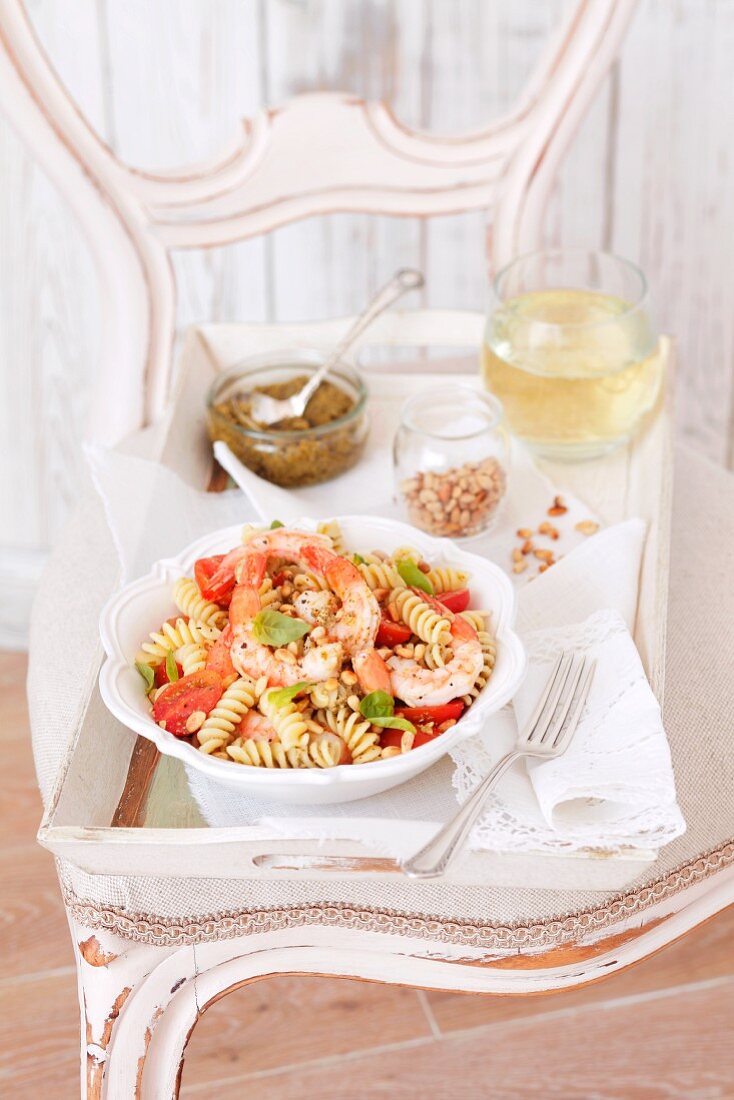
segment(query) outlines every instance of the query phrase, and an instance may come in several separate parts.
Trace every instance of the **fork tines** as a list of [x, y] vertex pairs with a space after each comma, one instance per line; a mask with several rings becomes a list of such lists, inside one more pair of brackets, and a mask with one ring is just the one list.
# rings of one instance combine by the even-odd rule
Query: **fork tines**
[[536, 707], [527, 725], [524, 738], [528, 744], [558, 750], [563, 742], [568, 741], [575, 730], [587, 699], [596, 665], [596, 662], [584, 656], [578, 658], [572, 651], [559, 654]]

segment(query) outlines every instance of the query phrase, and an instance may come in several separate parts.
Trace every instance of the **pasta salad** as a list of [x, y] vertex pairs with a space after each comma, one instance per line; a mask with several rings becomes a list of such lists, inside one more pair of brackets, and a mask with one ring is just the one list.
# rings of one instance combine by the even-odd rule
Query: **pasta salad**
[[152, 719], [163, 729], [209, 755], [241, 765], [276, 768], [328, 768], [343, 764], [367, 764], [408, 752], [447, 731], [471, 705], [492, 674], [496, 653], [489, 612], [470, 608], [469, 574], [453, 567], [424, 561], [421, 552], [406, 545], [390, 553], [349, 549], [336, 522], [322, 523], [315, 533], [289, 528], [275, 520], [269, 528], [247, 525], [240, 544], [229, 552], [197, 560], [191, 577], [178, 578], [172, 592], [177, 611], [142, 643], [135, 662], [151, 705]]

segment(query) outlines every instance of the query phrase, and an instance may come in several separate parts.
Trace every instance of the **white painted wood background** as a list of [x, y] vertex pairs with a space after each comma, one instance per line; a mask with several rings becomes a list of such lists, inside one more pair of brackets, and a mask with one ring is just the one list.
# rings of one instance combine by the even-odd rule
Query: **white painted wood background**
[[[445, 133], [478, 127], [512, 103], [567, 0], [165, 0], [27, 0], [32, 21], [57, 70], [86, 115], [125, 161], [147, 167], [170, 167], [213, 154], [230, 138], [239, 117], [303, 91], [330, 88], [388, 100], [405, 123]], [[734, 4], [729, 0], [642, 0], [617, 65], [602, 88], [563, 166], [545, 226], [548, 243], [601, 245], [638, 261], [651, 279], [661, 327], [680, 337], [679, 431], [713, 459], [731, 465], [734, 398], [734, 99]], [[0, 516], [0, 597], [0, 638], [8, 644], [22, 637], [26, 595], [74, 500], [82, 466], [81, 450], [98, 338], [96, 279], [83, 240], [62, 202], [6, 123], [0, 118], [0, 240], [3, 244], [0, 283]], [[180, 327], [200, 319], [301, 319], [343, 314], [358, 309], [371, 289], [399, 264], [420, 264], [428, 276], [423, 305], [482, 308], [487, 297], [482, 215], [452, 217], [425, 223], [340, 215], [284, 228], [273, 236], [225, 249], [177, 256]]]

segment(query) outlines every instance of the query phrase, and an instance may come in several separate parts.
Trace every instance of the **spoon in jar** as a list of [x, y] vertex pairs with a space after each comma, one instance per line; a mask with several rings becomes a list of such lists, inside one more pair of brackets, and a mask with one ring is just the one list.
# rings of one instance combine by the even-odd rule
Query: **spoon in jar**
[[408, 291], [421, 288], [424, 284], [424, 276], [416, 269], [400, 269], [375, 295], [333, 350], [324, 363], [299, 392], [286, 399], [277, 399], [265, 394], [254, 392], [250, 395], [249, 416], [261, 426], [270, 426], [280, 421], [303, 416], [308, 403], [329, 372], [336, 366], [344, 354], [368, 326], [385, 310]]

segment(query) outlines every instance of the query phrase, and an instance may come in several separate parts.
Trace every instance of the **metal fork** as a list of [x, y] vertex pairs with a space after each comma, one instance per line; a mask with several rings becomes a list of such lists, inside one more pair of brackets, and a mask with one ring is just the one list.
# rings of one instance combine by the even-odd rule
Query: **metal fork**
[[487, 796], [507, 769], [521, 757], [553, 758], [561, 755], [569, 745], [579, 722], [590, 688], [597, 663], [584, 657], [577, 661], [573, 653], [562, 653], [558, 657], [536, 707], [514, 749], [500, 759], [451, 820], [444, 825], [429, 842], [413, 856], [400, 865], [404, 873], [412, 878], [433, 878], [442, 875], [467, 838], [473, 826], [481, 814]]

